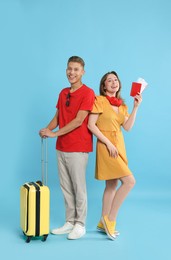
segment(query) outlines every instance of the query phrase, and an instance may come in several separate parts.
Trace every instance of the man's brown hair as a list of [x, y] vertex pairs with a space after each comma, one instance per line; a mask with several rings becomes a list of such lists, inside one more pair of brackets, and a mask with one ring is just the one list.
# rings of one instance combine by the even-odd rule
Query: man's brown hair
[[81, 57], [77, 56], [73, 56], [68, 59], [68, 63], [67, 64], [70, 62], [76, 62], [81, 64], [84, 69], [85, 63], [84, 61]]

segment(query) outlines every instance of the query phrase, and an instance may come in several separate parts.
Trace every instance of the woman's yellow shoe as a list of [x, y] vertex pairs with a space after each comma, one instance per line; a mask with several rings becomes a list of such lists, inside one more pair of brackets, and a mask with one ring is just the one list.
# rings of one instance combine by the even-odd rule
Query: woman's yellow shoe
[[108, 216], [103, 216], [102, 218], [102, 222], [105, 229], [106, 233], [110, 239], [115, 240], [117, 236], [115, 235], [115, 231], [116, 221], [109, 221]]
[[[97, 229], [98, 231], [106, 233], [104, 226], [102, 222], [103, 221], [99, 221], [98, 226], [97, 224]], [[115, 236], [119, 236], [120, 234], [120, 232], [116, 230], [115, 229], [114, 234]]]

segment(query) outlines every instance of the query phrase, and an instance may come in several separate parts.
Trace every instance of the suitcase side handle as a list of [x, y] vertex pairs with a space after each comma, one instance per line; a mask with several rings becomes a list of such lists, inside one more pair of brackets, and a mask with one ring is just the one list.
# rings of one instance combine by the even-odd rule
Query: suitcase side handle
[[27, 203], [25, 204], [26, 206], [26, 215], [25, 213], [26, 221], [25, 219], [26, 226], [24, 232], [25, 233], [27, 233], [29, 224], [29, 216], [28, 218], [29, 214], [29, 205], [28, 207], [29, 203], [29, 192], [30, 188], [28, 184], [26, 182], [23, 186], [27, 191]]

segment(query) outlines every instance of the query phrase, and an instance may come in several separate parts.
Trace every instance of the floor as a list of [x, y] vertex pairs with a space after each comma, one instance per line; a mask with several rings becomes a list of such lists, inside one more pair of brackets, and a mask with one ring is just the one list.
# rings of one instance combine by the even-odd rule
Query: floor
[[[6, 203], [2, 203], [3, 211], [1, 215], [1, 255], [4, 255], [6, 260], [11, 259], [14, 255], [26, 260], [32, 258], [46, 259], [50, 258], [61, 259], [89, 259], [98, 258], [99, 260], [108, 258], [113, 259], [141, 260], [146, 259], [153, 259], [157, 260], [162, 259], [167, 260], [171, 260], [171, 250], [170, 252], [171, 238], [170, 234], [171, 228], [171, 196], [168, 194], [153, 194], [143, 193], [139, 194], [133, 193], [125, 202], [120, 210], [119, 216], [117, 224], [117, 228], [120, 232], [120, 236], [114, 241], [108, 239], [106, 235], [96, 230], [96, 226], [100, 212], [100, 207], [97, 203], [96, 196], [89, 198], [89, 208], [87, 222], [87, 232], [86, 236], [78, 240], [73, 241], [67, 240], [67, 235], [63, 235], [57, 236], [53, 235], [49, 235], [46, 242], [43, 242], [39, 239], [33, 239], [29, 244], [25, 243], [25, 239], [19, 226], [19, 207], [13, 206], [10, 213]], [[60, 200], [60, 214], [57, 214], [58, 207], [51, 208], [51, 228], [63, 224], [64, 210]], [[58, 215], [58, 222], [55, 221], [55, 215]], [[53, 206], [55, 202], [52, 200]]]

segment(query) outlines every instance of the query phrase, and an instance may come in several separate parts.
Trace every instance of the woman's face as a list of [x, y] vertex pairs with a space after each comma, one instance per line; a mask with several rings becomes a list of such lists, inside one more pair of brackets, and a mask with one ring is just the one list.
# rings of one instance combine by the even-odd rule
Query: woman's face
[[120, 87], [119, 84], [118, 78], [113, 74], [109, 74], [108, 76], [107, 74], [107, 77], [104, 83], [105, 83], [106, 94], [110, 96], [116, 96], [116, 94], [118, 91]]

